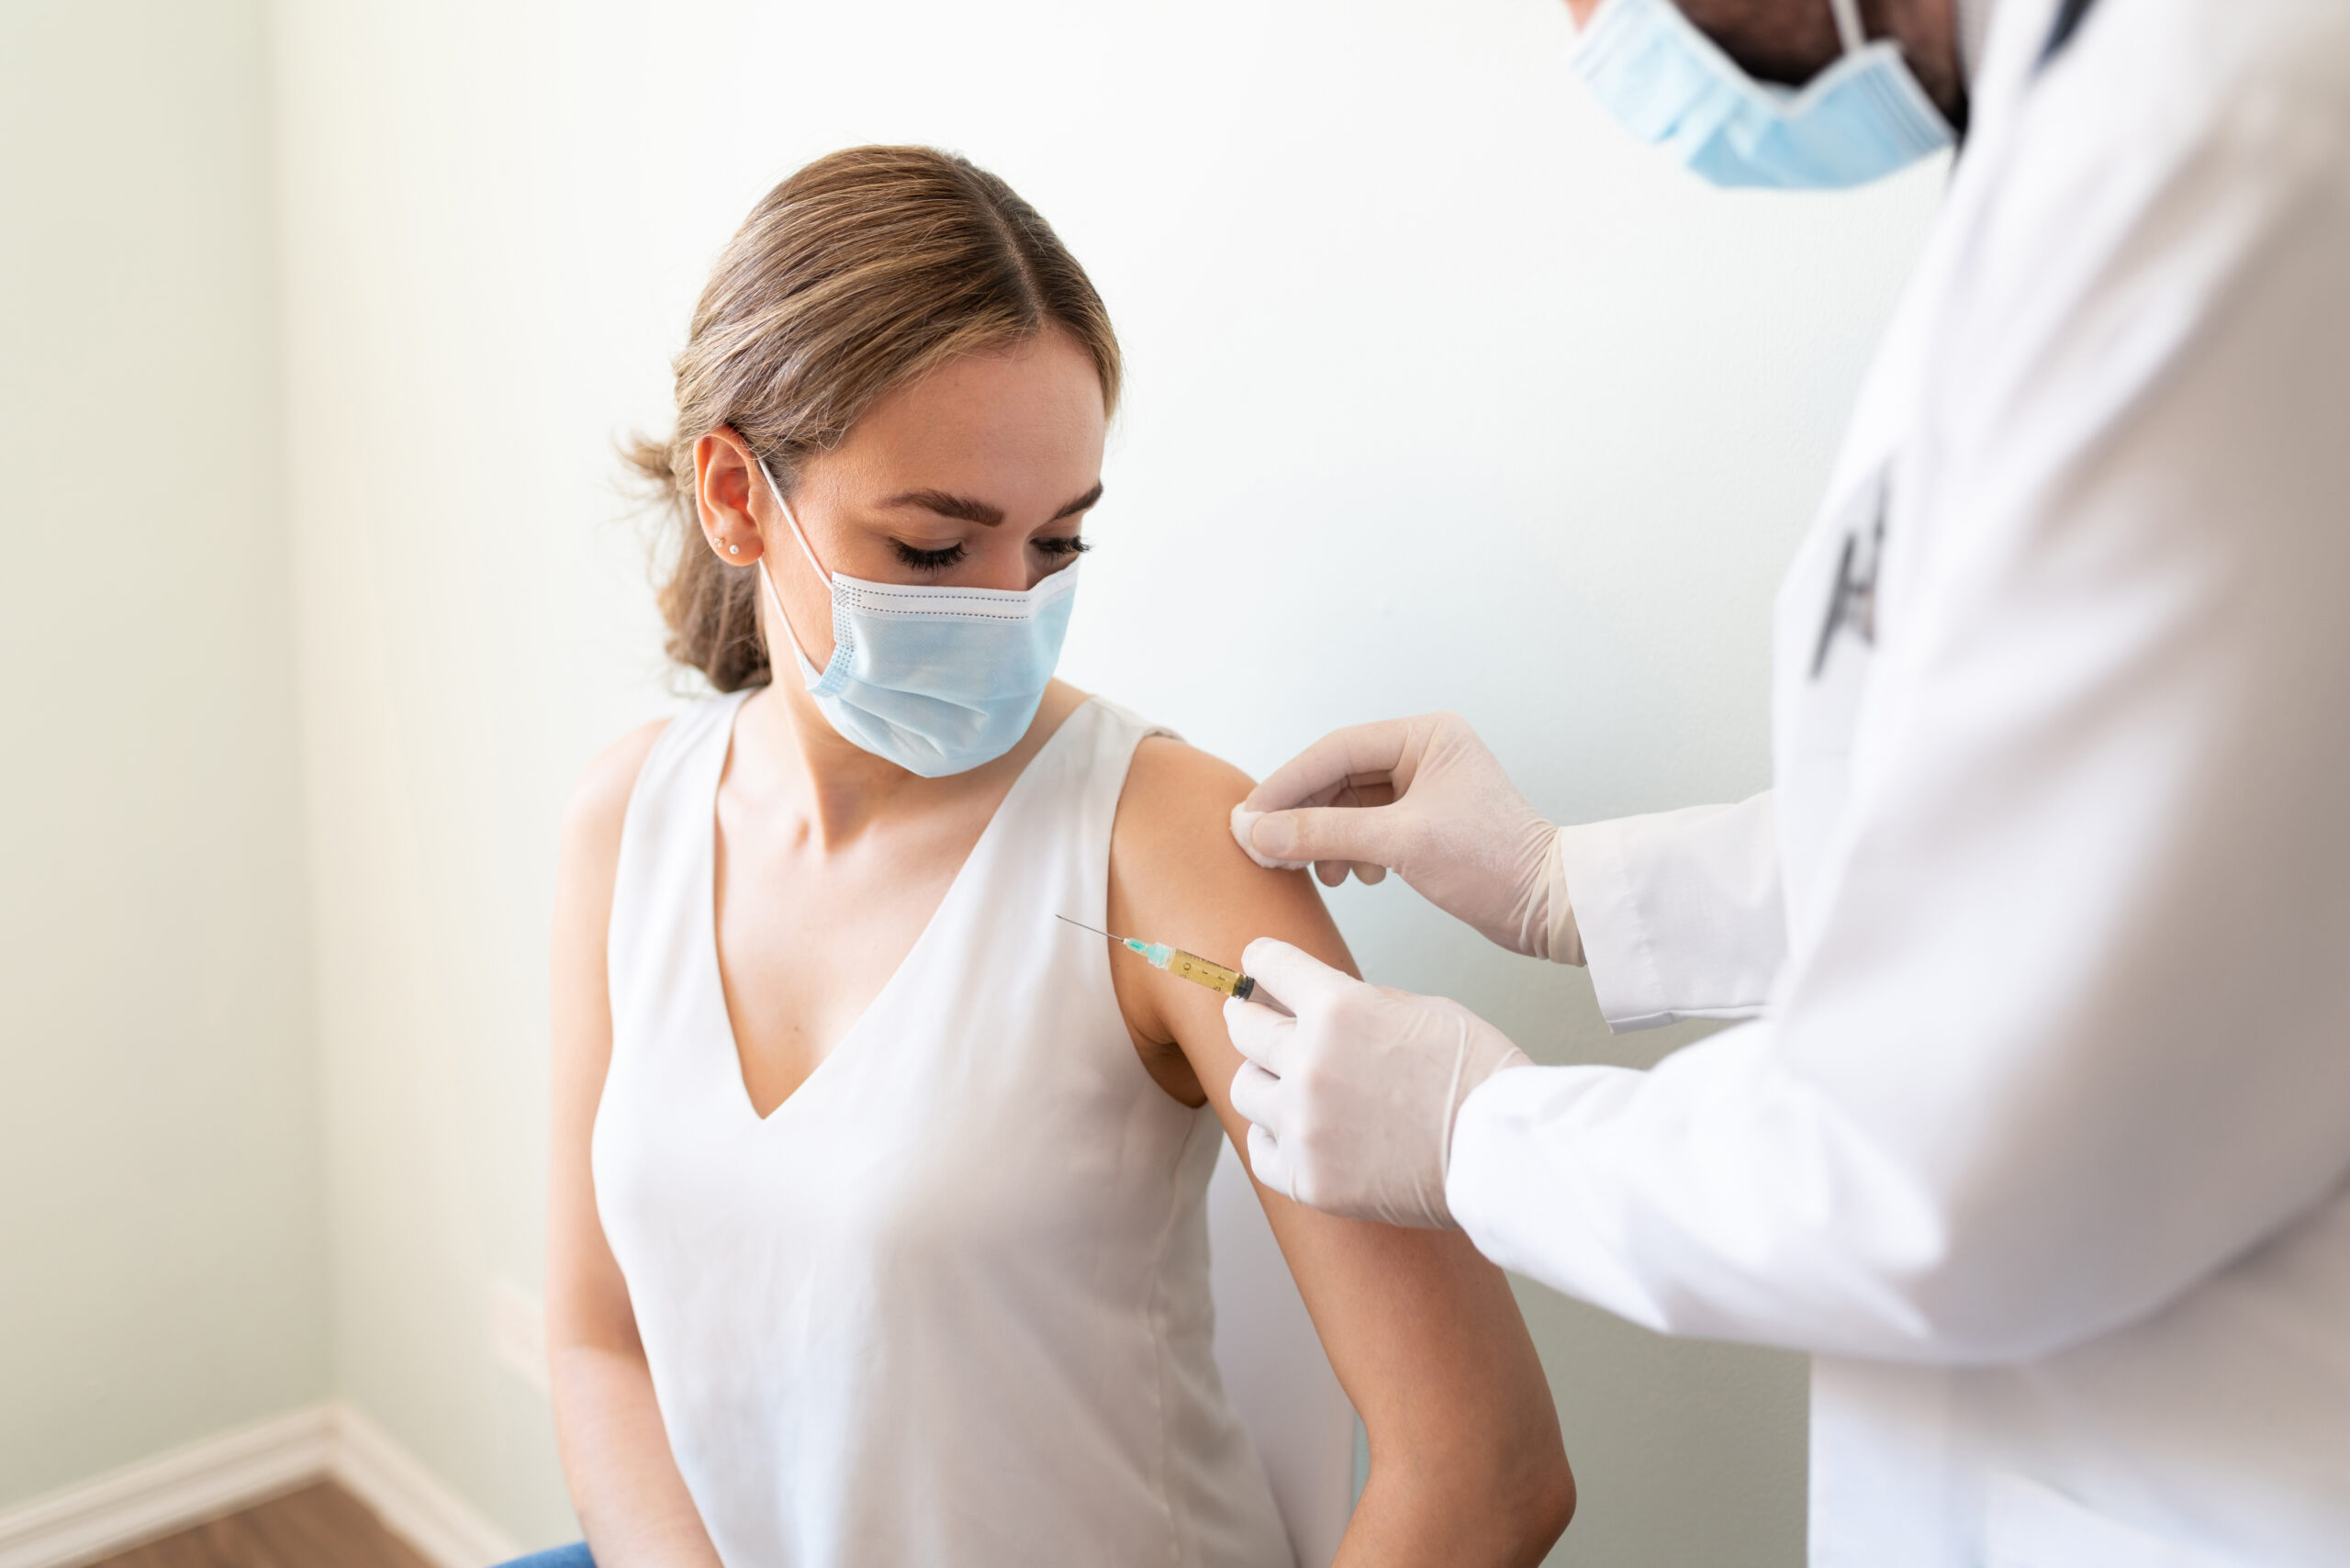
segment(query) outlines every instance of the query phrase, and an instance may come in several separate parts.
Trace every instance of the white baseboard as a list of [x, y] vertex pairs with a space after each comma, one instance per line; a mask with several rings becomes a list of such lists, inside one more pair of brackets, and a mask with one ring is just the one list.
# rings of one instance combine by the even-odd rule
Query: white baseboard
[[332, 1457], [334, 1423], [330, 1407], [322, 1405], [229, 1431], [0, 1514], [0, 1568], [70, 1568], [289, 1489], [328, 1473]]
[[346, 1406], [339, 1406], [334, 1478], [375, 1512], [387, 1529], [402, 1538], [439, 1568], [485, 1568], [520, 1555], [520, 1549], [441, 1480], [375, 1425]]
[[0, 1568], [73, 1568], [321, 1479], [333, 1478], [373, 1510], [384, 1524], [440, 1568], [481, 1568], [520, 1554], [516, 1546], [412, 1456], [346, 1405], [327, 1403], [239, 1428], [0, 1514]]

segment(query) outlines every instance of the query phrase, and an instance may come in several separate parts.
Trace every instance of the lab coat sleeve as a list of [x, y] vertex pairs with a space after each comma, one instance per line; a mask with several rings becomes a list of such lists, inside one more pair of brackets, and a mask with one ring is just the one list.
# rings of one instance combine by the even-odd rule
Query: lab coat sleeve
[[1639, 1029], [1689, 1017], [1746, 1018], [1758, 1013], [1786, 951], [1772, 798], [1767, 792], [1736, 805], [1698, 807], [1563, 828], [1558, 838], [1558, 855], [1600, 1012], [1615, 1030]]
[[[2110, 102], [2035, 145], [2029, 167], [1984, 208], [1941, 330], [1886, 549], [1891, 584], [1852, 736], [1851, 793], [1797, 918], [1771, 1014], [1687, 1047], [1651, 1070], [1514, 1068], [1482, 1084], [1459, 1114], [1447, 1189], [1453, 1214], [1494, 1260], [1656, 1329], [1849, 1355], [1960, 1364], [2031, 1360], [2143, 1318], [2316, 1206], [2350, 1177], [2350, 157], [2344, 22], [2328, 18], [2248, 91], [2221, 69], [2147, 71], [2147, 81], [2210, 80], [2212, 102]], [[2211, 51], [2234, 47], [2216, 8]]]

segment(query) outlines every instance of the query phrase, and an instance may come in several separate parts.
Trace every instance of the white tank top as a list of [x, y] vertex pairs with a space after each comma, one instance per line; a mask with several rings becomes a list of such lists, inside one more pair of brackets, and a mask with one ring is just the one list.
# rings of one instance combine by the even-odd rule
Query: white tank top
[[1112, 821], [1134, 750], [1153, 726], [1096, 698], [1072, 712], [1020, 775], [903, 963], [830, 1056], [764, 1121], [750, 1103], [720, 981], [714, 928], [714, 801], [742, 694], [699, 703], [668, 725], [645, 761], [626, 812], [609, 938], [613, 1046], [591, 1151], [599, 1215], [627, 1283], [672, 1451], [712, 1540], [729, 1568], [986, 1564], [1289, 1565], [1292, 1554], [1262, 1468], [1226, 1401], [1214, 1363], [1203, 1196], [1222, 1140], [1214, 1115], [1174, 1103], [1143, 1070], [1113, 993], [1107, 945], [1052, 918], [1104, 924]]

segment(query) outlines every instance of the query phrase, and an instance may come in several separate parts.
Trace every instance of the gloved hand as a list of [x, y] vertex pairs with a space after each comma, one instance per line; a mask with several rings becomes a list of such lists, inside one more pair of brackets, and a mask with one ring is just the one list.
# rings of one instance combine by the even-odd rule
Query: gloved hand
[[1257, 1180], [1298, 1202], [1344, 1216], [1425, 1229], [1453, 1226], [1444, 1192], [1453, 1123], [1468, 1094], [1500, 1070], [1532, 1064], [1499, 1031], [1457, 1002], [1367, 984], [1330, 968], [1285, 942], [1260, 937], [1246, 948], [1243, 968], [1295, 1014], [1289, 1017], [1255, 1002], [1227, 1000], [1224, 1014], [1230, 1037], [1246, 1058], [1230, 1086], [1233, 1107], [1251, 1123], [1247, 1147]]
[[1583, 957], [1555, 846], [1559, 831], [1534, 811], [1469, 724], [1454, 713], [1438, 713], [1346, 728], [1328, 734], [1259, 784], [1232, 812], [1234, 836], [1259, 865], [1292, 869], [1313, 862], [1325, 883], [1336, 887], [1351, 868], [1367, 883], [1393, 868], [1421, 895], [1505, 947], [1534, 957], [1579, 965]]

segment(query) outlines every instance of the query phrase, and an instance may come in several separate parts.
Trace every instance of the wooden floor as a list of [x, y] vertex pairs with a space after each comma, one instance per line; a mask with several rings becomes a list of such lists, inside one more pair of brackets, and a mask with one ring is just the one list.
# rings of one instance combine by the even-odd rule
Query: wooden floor
[[105, 1560], [89, 1568], [432, 1568], [427, 1560], [382, 1528], [369, 1509], [332, 1483], [319, 1483]]

